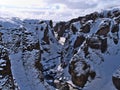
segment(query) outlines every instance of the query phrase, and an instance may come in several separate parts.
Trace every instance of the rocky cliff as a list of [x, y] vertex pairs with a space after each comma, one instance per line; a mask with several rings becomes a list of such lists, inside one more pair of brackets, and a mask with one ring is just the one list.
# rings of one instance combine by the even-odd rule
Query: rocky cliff
[[57, 24], [53, 26], [54, 21], [50, 20], [37, 20], [29, 19], [21, 20], [18, 18], [14, 18], [10, 19], [6, 18], [0, 18], [0, 86], [1, 90], [56, 90], [54, 89], [61, 90], [111, 90], [120, 89], [120, 73], [119, 69], [120, 61], [119, 62], [120, 54], [120, 44], [119, 40], [120, 30], [120, 9], [115, 9], [111, 10], [106, 10], [102, 12], [95, 12], [85, 16], [76, 18], [69, 21], [55, 23]]

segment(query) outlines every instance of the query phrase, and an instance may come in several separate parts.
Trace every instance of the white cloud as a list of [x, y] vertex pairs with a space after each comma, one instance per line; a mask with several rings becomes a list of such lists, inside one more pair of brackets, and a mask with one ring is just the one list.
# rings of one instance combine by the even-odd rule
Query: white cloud
[[115, 1], [107, 0], [28, 0], [30, 1], [24, 0], [0, 0], [0, 16], [9, 17], [13, 17], [30, 18], [46, 19], [59, 20], [68, 20], [72, 18], [87, 14], [88, 13], [93, 12], [97, 10], [98, 11], [102, 9], [106, 9], [111, 7], [120, 6], [120, 0], [113, 0]]
[[17, 7], [15, 6], [20, 7], [33, 7], [37, 6], [41, 7], [45, 5], [45, 3], [41, 0], [0, 0], [0, 5], [3, 5]]

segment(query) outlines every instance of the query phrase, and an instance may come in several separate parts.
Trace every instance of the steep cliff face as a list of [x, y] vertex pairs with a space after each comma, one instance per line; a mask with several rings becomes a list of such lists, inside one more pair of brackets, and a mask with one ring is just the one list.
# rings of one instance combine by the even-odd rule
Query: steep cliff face
[[8, 52], [6, 48], [5, 47], [1, 45], [0, 48], [0, 89], [3, 90], [1, 89], [6, 90], [15, 90], [16, 87], [15, 86], [14, 79], [13, 81], [13, 76], [11, 70], [11, 65], [10, 60], [8, 56]]
[[1, 28], [0, 36], [1, 34], [0, 40], [1, 38], [1, 45], [3, 45], [8, 51], [8, 56], [10, 59], [9, 63], [10, 61], [11, 66], [8, 71], [10, 71], [12, 70], [13, 75], [16, 80], [17, 83], [20, 88], [20, 90], [38, 90], [41, 88], [44, 90], [48, 89], [52, 89], [54, 88], [50, 86], [48, 87], [49, 80], [53, 79], [54, 77], [55, 76], [49, 73], [54, 73], [56, 76], [58, 65], [61, 63], [59, 57], [60, 59], [60, 55], [59, 52], [60, 52], [62, 47], [61, 44], [60, 45], [55, 37], [53, 29], [52, 21], [48, 21], [32, 20], [23, 20], [9, 19], [5, 19], [1, 18], [1, 24], [0, 22], [1, 27], [0, 30]]
[[[60, 40], [60, 38], [64, 38], [65, 40], [63, 47], [63, 59], [66, 64], [64, 64], [69, 66], [68, 71], [69, 71], [70, 79], [68, 80], [72, 80], [72, 82], [73, 84], [86, 90], [99, 90], [101, 87], [101, 90], [105, 90], [109, 89], [112, 90], [116, 87], [119, 88], [118, 82], [114, 79], [115, 77], [113, 76], [113, 83], [112, 80], [112, 76], [115, 71], [119, 65], [118, 63], [120, 63], [118, 59], [119, 59], [119, 53], [120, 55], [119, 48], [120, 48], [119, 37], [120, 31], [119, 33], [120, 27], [119, 21], [120, 13], [119, 15], [120, 11], [119, 9], [116, 9], [112, 10], [104, 11], [100, 13], [98, 13], [96, 12], [85, 16], [70, 20], [71, 21], [66, 22], [62, 22], [55, 24], [57, 25], [53, 27], [56, 29], [54, 29], [58, 34], [57, 39]], [[68, 73], [64, 76], [67, 77]], [[115, 82], [115, 80], [117, 82], [117, 86]], [[65, 70], [64, 68], [63, 72]], [[112, 87], [107, 87], [110, 86]]]
[[56, 90], [54, 89], [63, 90], [100, 90], [98, 89], [105, 90], [115, 90], [120, 88], [119, 81], [119, 70], [120, 60], [119, 62], [120, 54], [120, 44], [119, 40], [120, 30], [120, 9], [114, 9], [112, 10], [104, 11], [100, 13], [96, 12], [85, 16], [76, 18], [71, 20], [67, 22], [58, 22], [54, 27], [52, 21], [50, 20], [43, 21], [30, 19], [22, 20], [15, 18], [10, 19], [0, 18], [0, 76], [0, 86], [1, 90]]

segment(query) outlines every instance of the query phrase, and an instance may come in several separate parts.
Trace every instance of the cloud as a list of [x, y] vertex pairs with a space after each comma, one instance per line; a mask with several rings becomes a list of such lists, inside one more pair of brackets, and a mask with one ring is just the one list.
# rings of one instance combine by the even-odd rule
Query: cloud
[[74, 9], [84, 9], [92, 7], [95, 7], [97, 4], [98, 3], [94, 0], [58, 0], [60, 1], [56, 0], [52, 1], [50, 0], [46, 0], [47, 2], [47, 4], [52, 5], [58, 4], [62, 4], [66, 6], [67, 8]]
[[26, 0], [0, 0], [0, 16], [3, 17], [13, 17], [28, 18], [46, 19], [50, 19], [59, 21], [60, 20], [71, 20], [69, 19], [73, 18], [87, 14], [95, 11], [99, 11], [104, 9], [111, 8], [116, 6], [120, 6], [119, 0], [113, 0], [115, 1], [107, 0], [29, 0], [27, 3]]

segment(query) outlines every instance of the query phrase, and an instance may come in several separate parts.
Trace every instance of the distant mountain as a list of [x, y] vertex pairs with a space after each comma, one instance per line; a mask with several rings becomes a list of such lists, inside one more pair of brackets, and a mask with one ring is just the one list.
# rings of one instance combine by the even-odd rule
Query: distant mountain
[[72, 19], [73, 20], [63, 22], [59, 22], [54, 25], [52, 20], [41, 20], [29, 19], [21, 20], [18, 18], [11, 18], [13, 19], [5, 18], [0, 17], [0, 89], [3, 90], [120, 90], [120, 60], [119, 61], [120, 55], [120, 41], [119, 37], [120, 33], [120, 9], [115, 8], [111, 10], [105, 10], [99, 13], [95, 12], [85, 16]]

